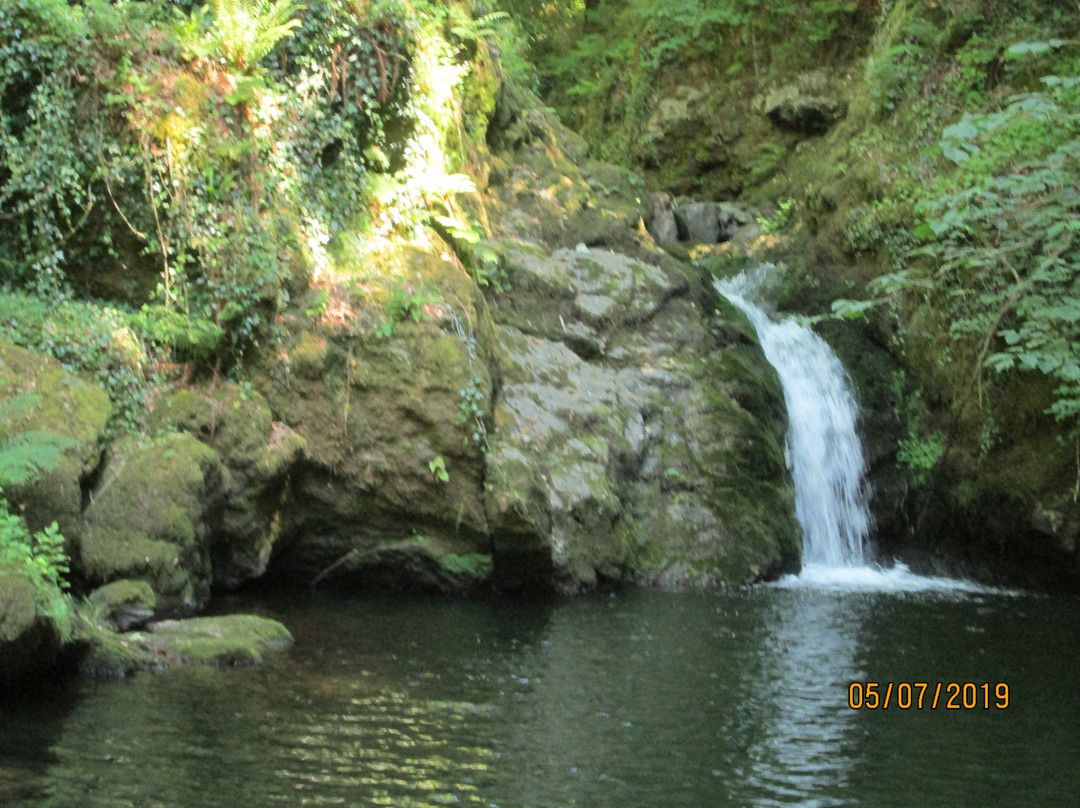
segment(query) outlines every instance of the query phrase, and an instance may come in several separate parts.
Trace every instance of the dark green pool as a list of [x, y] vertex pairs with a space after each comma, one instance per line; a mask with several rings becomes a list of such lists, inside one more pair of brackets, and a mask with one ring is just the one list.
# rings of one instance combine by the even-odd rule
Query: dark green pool
[[[764, 588], [710, 593], [639, 592], [550, 603], [330, 598], [239, 605], [285, 621], [297, 639], [294, 650], [260, 668], [186, 671], [119, 682], [82, 684], [29, 705], [0, 707], [0, 806], [84, 808], [476, 805], [506, 807], [659, 808], [731, 806], [1064, 806], [1080, 799], [1080, 602], [1070, 598], [946, 592], [896, 593]], [[900, 708], [851, 710], [847, 705], [850, 682], [1008, 683], [1008, 707], [946, 710], [944, 690], [937, 709]]]

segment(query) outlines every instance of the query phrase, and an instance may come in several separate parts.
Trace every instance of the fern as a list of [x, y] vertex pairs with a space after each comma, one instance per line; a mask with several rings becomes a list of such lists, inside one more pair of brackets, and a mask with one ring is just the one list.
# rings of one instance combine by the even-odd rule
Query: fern
[[216, 34], [215, 38], [227, 62], [242, 72], [252, 72], [282, 38], [290, 35], [301, 22], [292, 16], [306, 7], [302, 4], [285, 0], [213, 0]]
[[52, 469], [63, 452], [77, 444], [74, 440], [39, 431], [24, 432], [11, 436], [8, 425], [30, 412], [40, 399], [38, 395], [23, 394], [17, 395], [5, 402], [0, 402], [0, 492], [4, 486], [21, 484], [35, 475]]

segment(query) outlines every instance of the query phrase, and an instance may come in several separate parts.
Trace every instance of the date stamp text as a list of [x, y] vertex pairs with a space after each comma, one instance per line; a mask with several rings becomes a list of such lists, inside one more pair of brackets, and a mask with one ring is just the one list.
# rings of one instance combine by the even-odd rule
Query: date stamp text
[[848, 687], [848, 708], [855, 710], [884, 710], [888, 709], [911, 710], [1002, 710], [1008, 708], [1010, 701], [1010, 691], [1008, 683], [946, 682], [851, 682]]

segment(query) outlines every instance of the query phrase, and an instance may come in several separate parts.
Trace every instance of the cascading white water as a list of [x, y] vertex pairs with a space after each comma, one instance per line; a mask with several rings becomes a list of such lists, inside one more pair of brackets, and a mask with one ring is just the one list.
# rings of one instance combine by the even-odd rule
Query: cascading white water
[[749, 299], [755, 287], [755, 276], [742, 274], [734, 278], [717, 282], [716, 289], [749, 317], [768, 360], [781, 378], [789, 420], [785, 456], [795, 484], [796, 515], [804, 533], [803, 568], [866, 568], [865, 544], [871, 525], [865, 479], [865, 462], [856, 428], [857, 406], [849, 387], [843, 366], [822, 338], [793, 318], [773, 321]]
[[866, 543], [871, 527], [865, 473], [865, 463], [856, 429], [857, 405], [848, 386], [845, 370], [825, 341], [792, 317], [774, 322], [752, 301], [758, 280], [772, 268], [766, 264], [754, 273], [716, 282], [716, 290], [746, 314], [757, 334], [767, 359], [774, 366], [782, 383], [789, 420], [785, 455], [794, 483], [797, 518], [803, 528], [803, 570], [798, 576], [785, 576], [776, 585], [788, 587], [825, 587], [842, 590], [1016, 594], [967, 581], [916, 575], [900, 562], [887, 569], [866, 563]]

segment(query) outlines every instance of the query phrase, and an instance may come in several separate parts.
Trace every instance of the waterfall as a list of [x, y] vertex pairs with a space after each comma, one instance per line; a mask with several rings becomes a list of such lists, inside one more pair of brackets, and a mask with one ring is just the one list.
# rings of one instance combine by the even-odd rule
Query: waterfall
[[761, 274], [770, 268], [766, 265], [754, 273], [716, 282], [716, 290], [746, 314], [757, 334], [765, 354], [781, 379], [789, 421], [784, 454], [794, 482], [797, 518], [803, 530], [803, 569], [799, 576], [787, 576], [776, 585], [792, 587], [826, 587], [839, 590], [1016, 594], [1007, 590], [986, 587], [973, 582], [912, 574], [905, 565], [896, 561], [889, 569], [869, 565], [866, 560], [865, 546], [871, 526], [865, 477], [866, 466], [856, 428], [858, 410], [843, 367], [824, 340], [792, 317], [775, 322], [751, 301]]
[[782, 383], [789, 422], [784, 453], [793, 478], [797, 518], [803, 530], [803, 569], [866, 568], [865, 543], [871, 527], [862, 448], [856, 429], [857, 409], [843, 366], [824, 340], [792, 317], [774, 321], [749, 299], [755, 290], [755, 276], [743, 274], [716, 283], [717, 290], [748, 317], [755, 330], [768, 361], [774, 366]]

